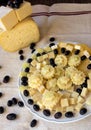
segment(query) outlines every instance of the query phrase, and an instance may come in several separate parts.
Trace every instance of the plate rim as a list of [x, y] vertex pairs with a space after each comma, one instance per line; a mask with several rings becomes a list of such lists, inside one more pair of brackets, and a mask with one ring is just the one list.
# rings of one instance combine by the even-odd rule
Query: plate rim
[[[79, 118], [73, 120], [67, 121], [61, 121], [61, 117], [59, 121], [55, 121], [57, 120], [54, 118], [55, 120], [48, 119], [46, 115], [45, 118], [39, 115], [38, 112], [34, 111], [36, 112], [33, 112], [32, 109], [30, 109], [24, 100], [22, 95], [20, 91], [19, 90], [19, 95], [24, 103], [26, 108], [33, 114], [38, 117], [48, 122], [59, 123], [57, 124], [62, 123], [60, 124], [66, 123], [64, 124], [69, 123], [73, 123], [79, 121], [88, 117], [91, 116], [91, 113], [89, 113], [85, 115], [84, 115]], [[72, 119], [71, 117], [70, 119]], [[46, 120], [46, 118], [47, 118], [47, 119]]]
[[[83, 115], [81, 115], [81, 117], [73, 120], [65, 121], [58, 120], [54, 118], [54, 120], [48, 119], [48, 117], [47, 116], [43, 117], [42, 116], [38, 114], [39, 113], [35, 111], [34, 113], [30, 107], [29, 108], [26, 102], [23, 98], [23, 96], [21, 92], [20, 91], [19, 89], [19, 95], [24, 103], [26, 108], [33, 114], [38, 117], [48, 122], [59, 123], [57, 124], [61, 123], [60, 124], [66, 123], [65, 124], [69, 123], [73, 123], [79, 121], [88, 117], [91, 116], [91, 112], [87, 114]], [[79, 42], [74, 41], [76, 42], [68, 41], [65, 40], [61, 42], [65, 42], [75, 44], [79, 44]], [[19, 82], [20, 84], [20, 78], [18, 75], [18, 90], [20, 86]], [[22, 64], [25, 63], [26, 63], [26, 62], [29, 57], [30, 55], [31, 57], [31, 52], [30, 54]], [[22, 69], [22, 65], [20, 70], [19, 74], [20, 73]], [[71, 118], [66, 118], [69, 119], [73, 119]], [[42, 47], [43, 49], [43, 45], [42, 43]], [[58, 42], [59, 41], [55, 42], [58, 43]], [[43, 40], [43, 39], [42, 38], [42, 40]], [[48, 45], [48, 44], [47, 43], [47, 45]], [[39, 46], [40, 48], [40, 45]], [[31, 104], [31, 106], [32, 106], [32, 105]], [[60, 119], [61, 119], [61, 118], [60, 117]]]

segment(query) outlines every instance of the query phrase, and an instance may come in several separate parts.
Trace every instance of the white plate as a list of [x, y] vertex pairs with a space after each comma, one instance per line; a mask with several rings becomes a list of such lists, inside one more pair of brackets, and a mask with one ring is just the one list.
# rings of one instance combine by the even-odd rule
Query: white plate
[[[37, 112], [33, 109], [33, 105], [29, 105], [27, 102], [27, 100], [31, 97], [26, 97], [20, 92], [19, 91], [20, 96], [23, 101], [25, 105], [30, 111], [31, 112], [41, 118], [49, 122], [58, 123], [70, 123], [78, 121], [83, 119], [91, 115], [91, 107], [86, 106], [87, 108], [87, 113], [84, 115], [80, 115], [79, 113], [74, 115], [74, 117], [70, 118], [68, 118], [64, 116], [63, 116], [59, 119], [55, 119], [52, 113], [51, 116], [48, 117], [43, 114], [42, 110], [41, 110]], [[48, 44], [45, 43], [48, 43], [48, 38], [46, 41], [46, 38], [42, 40], [38, 45], [38, 47], [46, 47], [44, 46]], [[19, 87], [21, 84], [21, 82], [19, 78]], [[69, 43], [74, 43], [75, 44], [76, 43], [77, 45], [77, 42], [71, 42]]]
[[39, 117], [40, 118], [49, 122], [58, 123], [70, 123], [78, 121], [83, 119], [91, 115], [91, 107], [87, 107], [87, 111], [88, 110], [86, 114], [85, 115], [75, 114], [75, 116], [71, 118], [67, 118], [64, 116], [63, 116], [59, 119], [55, 119], [53, 115], [52, 115], [48, 117], [43, 114], [42, 110], [41, 110], [37, 112], [33, 109], [33, 105], [29, 105], [27, 102], [27, 101], [29, 98], [30, 97], [26, 98], [23, 94], [19, 93], [21, 98], [23, 101], [25, 105], [29, 110], [31, 113]]

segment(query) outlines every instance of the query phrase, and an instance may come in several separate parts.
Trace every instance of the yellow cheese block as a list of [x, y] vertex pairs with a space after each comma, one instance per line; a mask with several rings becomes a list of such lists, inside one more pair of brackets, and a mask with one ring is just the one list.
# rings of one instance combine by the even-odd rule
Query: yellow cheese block
[[68, 99], [66, 98], [62, 99], [61, 100], [61, 106], [64, 107], [68, 107], [69, 105]]
[[72, 105], [76, 104], [77, 98], [69, 98], [69, 102], [71, 106]]
[[29, 17], [27, 18], [21, 22], [18, 23], [15, 27], [10, 30], [6, 31], [2, 33], [0, 33], [0, 44], [3, 49], [10, 52], [13, 52], [23, 48], [26, 47], [33, 42], [38, 42], [40, 34], [39, 36], [39, 30], [36, 23]]
[[81, 94], [81, 96], [85, 98], [87, 96], [88, 90], [87, 88], [83, 88]]
[[70, 112], [68, 111], [74, 112], [74, 106], [69, 106], [66, 108], [66, 112]]
[[80, 43], [82, 44], [78, 44], [85, 50], [87, 50], [91, 55], [91, 47], [87, 46], [89, 45], [84, 44]]
[[[89, 74], [87, 73], [91, 73], [91, 70], [89, 69], [87, 69], [87, 65], [90, 64], [90, 60], [87, 58], [86, 60], [82, 61], [82, 62], [78, 67], [78, 69], [82, 71], [87, 75]], [[78, 44], [81, 46], [81, 50], [80, 54], [81, 56], [84, 55], [84, 51], [87, 51], [91, 56], [91, 49], [88, 45], [82, 44]]]
[[9, 30], [15, 26], [18, 22], [18, 20], [14, 10], [8, 7], [1, 6], [0, 9], [0, 28], [4, 30]]
[[91, 95], [87, 98], [86, 103], [87, 105], [91, 105]]
[[24, 1], [21, 5], [19, 9], [15, 9], [15, 12], [17, 17], [19, 21], [21, 21], [28, 16], [31, 15], [32, 11], [31, 3], [30, 2], [26, 2]]
[[84, 102], [84, 98], [80, 96], [79, 95], [77, 102], [78, 103], [83, 103]]
[[77, 111], [80, 111], [81, 107], [82, 109], [83, 104], [82, 103], [78, 103], [75, 107], [76, 112]]
[[91, 91], [91, 79], [89, 79], [88, 81], [87, 79], [88, 90]]

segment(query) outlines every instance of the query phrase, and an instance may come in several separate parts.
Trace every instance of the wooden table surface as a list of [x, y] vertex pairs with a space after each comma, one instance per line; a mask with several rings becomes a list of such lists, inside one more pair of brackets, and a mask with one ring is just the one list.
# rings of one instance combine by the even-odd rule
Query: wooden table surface
[[91, 3], [91, 0], [28, 0], [26, 1], [30, 1], [32, 5], [38, 4], [42, 4], [51, 5], [55, 3]]

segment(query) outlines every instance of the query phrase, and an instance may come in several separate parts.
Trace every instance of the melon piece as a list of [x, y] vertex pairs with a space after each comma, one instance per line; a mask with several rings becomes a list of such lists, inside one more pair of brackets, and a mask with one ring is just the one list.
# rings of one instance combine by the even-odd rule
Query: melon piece
[[4, 32], [0, 31], [0, 46], [5, 50], [11, 52], [13, 52], [26, 47], [32, 43], [33, 42], [37, 42], [39, 41], [40, 33], [39, 35], [39, 30], [37, 24], [29, 17], [20, 22], [13, 28], [11, 30], [5, 31]]

